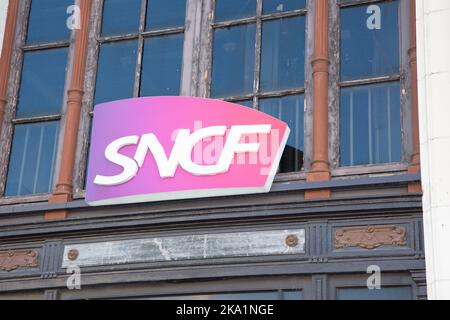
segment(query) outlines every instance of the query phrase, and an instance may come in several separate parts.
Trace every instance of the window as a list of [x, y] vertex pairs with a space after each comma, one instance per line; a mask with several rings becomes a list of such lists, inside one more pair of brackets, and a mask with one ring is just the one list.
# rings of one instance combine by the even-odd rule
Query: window
[[303, 170], [305, 69], [306, 23], [306, 0], [291, 1], [283, 0], [248, 0], [244, 1], [216, 0], [214, 12], [212, 60], [211, 73], [210, 96], [250, 107], [254, 107], [288, 123], [291, 130], [291, 134], [280, 167], [280, 172], [293, 172]]
[[383, 1], [370, 4], [359, 4], [359, 1], [340, 0], [340, 140], [340, 165], [344, 167], [352, 166], [400, 162], [402, 158], [401, 83], [399, 20], [400, 13], [399, 1]]
[[[94, 12], [98, 9], [101, 19], [96, 37], [98, 56], [95, 60], [97, 67], [93, 87], [95, 87], [90, 104], [90, 116], [88, 123], [92, 120], [93, 108], [96, 104], [135, 97], [156, 96], [176, 96], [180, 94], [184, 45], [185, 21], [187, 0], [173, 0], [169, 1], [159, 0], [132, 0], [128, 1], [118, 0], [100, 0], [94, 4]], [[87, 165], [89, 154], [81, 167], [85, 173], [78, 185], [78, 190], [85, 189]], [[89, 141], [83, 146], [84, 154], [88, 153]], [[89, 129], [88, 136], [90, 137], [90, 124]], [[100, 4], [99, 9], [95, 7]]]
[[180, 91], [181, 67], [182, 63], [186, 6], [186, 0], [173, 0], [169, 1], [161, 0], [144, 1], [138, 0], [125, 1], [119, 0], [104, 0], [101, 28], [99, 39], [100, 45], [95, 90], [94, 105], [99, 103], [140, 96], [171, 95], [179, 95]]
[[17, 196], [50, 193], [53, 187], [53, 179], [61, 114], [61, 110], [63, 105], [70, 31], [66, 26], [66, 9], [72, 4], [74, 0], [32, 0], [29, 6], [29, 13], [27, 33], [25, 43], [22, 47], [23, 59], [21, 74], [15, 108], [15, 117], [12, 121], [13, 131], [5, 192], [5, 196]]
[[370, 290], [367, 288], [337, 288], [337, 299], [340, 300], [412, 300], [412, 292], [411, 287], [382, 287], [384, 288]]

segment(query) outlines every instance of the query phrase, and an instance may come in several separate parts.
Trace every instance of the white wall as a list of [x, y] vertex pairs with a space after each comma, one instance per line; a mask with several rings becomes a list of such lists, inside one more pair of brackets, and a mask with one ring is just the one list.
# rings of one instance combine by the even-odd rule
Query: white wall
[[425, 236], [428, 294], [428, 299], [450, 299], [450, 0], [417, 0], [417, 29], [419, 96], [419, 106], [422, 174]]
[[8, 0], [0, 0], [0, 55], [1, 53], [3, 42], [4, 30], [5, 26], [6, 18], [8, 4]]

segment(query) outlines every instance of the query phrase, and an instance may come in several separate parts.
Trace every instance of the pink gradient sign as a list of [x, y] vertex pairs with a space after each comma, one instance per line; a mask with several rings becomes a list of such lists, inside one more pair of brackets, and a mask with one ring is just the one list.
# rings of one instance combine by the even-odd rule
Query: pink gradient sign
[[187, 97], [150, 97], [123, 100], [100, 104], [95, 107], [90, 152], [86, 193], [86, 202], [91, 205], [107, 205], [232, 195], [269, 192], [290, 132], [286, 123], [256, 110], [235, 104], [217, 100]]

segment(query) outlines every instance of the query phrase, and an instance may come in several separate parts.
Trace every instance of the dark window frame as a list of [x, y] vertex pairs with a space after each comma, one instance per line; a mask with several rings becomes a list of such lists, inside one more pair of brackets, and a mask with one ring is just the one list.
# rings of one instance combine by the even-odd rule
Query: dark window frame
[[[74, 47], [74, 31], [70, 32], [70, 39], [31, 44], [26, 43], [30, 11], [31, 9], [31, 0], [20, 1], [13, 53], [13, 60], [12, 64], [20, 67], [12, 71], [8, 82], [9, 84], [7, 96], [8, 103], [3, 124], [6, 134], [0, 145], [0, 205], [7, 204], [47, 201], [52, 193], [57, 181], [60, 164], [60, 156], [62, 149], [63, 137], [65, 129], [65, 119], [67, 100], [67, 91], [70, 81]], [[59, 125], [56, 148], [56, 156], [53, 171], [53, 177], [51, 183], [54, 187], [47, 193], [33, 194], [27, 195], [5, 196], [8, 172], [14, 132], [14, 127], [17, 125], [39, 123], [46, 123], [58, 120]], [[48, 115], [16, 118], [16, 114], [19, 97], [23, 66], [25, 53], [40, 51], [67, 48], [67, 57], [64, 88], [60, 113]]]

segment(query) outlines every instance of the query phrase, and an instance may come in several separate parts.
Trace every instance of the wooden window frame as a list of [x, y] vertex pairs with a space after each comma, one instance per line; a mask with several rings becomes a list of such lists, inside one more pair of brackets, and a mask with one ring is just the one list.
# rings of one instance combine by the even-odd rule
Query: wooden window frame
[[[360, 5], [381, 3], [387, 0], [355, 0], [340, 4], [338, 0], [330, 0], [330, 24], [329, 28], [330, 44], [329, 54], [330, 60], [330, 72], [329, 95], [330, 99], [329, 108], [330, 139], [329, 146], [330, 169], [333, 177], [351, 176], [373, 174], [398, 173], [407, 173], [412, 153], [412, 149], [411, 104], [411, 78], [408, 53], [410, 46], [409, 28], [410, 30], [409, 1], [398, 1], [400, 13], [399, 16], [399, 51], [400, 67], [399, 74], [395, 76], [377, 77], [347, 81], [341, 81], [340, 76], [340, 9]], [[360, 165], [344, 167], [340, 166], [340, 90], [345, 87], [371, 84], [396, 82], [398, 81], [400, 85], [400, 110], [401, 124], [402, 158], [400, 162]]]
[[[73, 57], [74, 31], [70, 32], [69, 39], [62, 41], [53, 41], [40, 44], [27, 44], [26, 41], [31, 5], [31, 0], [27, 0], [19, 2], [17, 25], [16, 23], [15, 39], [13, 51], [12, 65], [20, 67], [13, 69], [8, 80], [7, 105], [3, 123], [5, 135], [0, 144], [0, 205], [4, 205], [20, 203], [41, 202], [49, 199], [53, 191], [51, 189], [48, 193], [40, 194], [9, 196], [4, 196], [6, 188], [10, 156], [15, 125], [22, 124], [41, 123], [53, 121], [59, 121], [59, 126], [57, 138], [56, 155], [54, 167], [52, 184], [54, 188], [58, 179], [65, 125], [65, 120], [67, 101], [67, 90], [69, 86]], [[20, 92], [21, 78], [23, 67], [24, 53], [58, 48], [67, 48], [67, 59], [63, 97], [60, 113], [51, 115], [31, 117], [16, 119], [16, 111]], [[74, 1], [75, 5], [79, 1]]]

